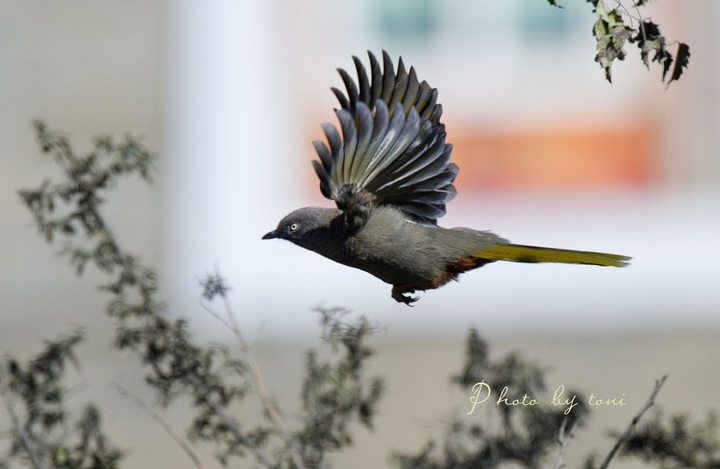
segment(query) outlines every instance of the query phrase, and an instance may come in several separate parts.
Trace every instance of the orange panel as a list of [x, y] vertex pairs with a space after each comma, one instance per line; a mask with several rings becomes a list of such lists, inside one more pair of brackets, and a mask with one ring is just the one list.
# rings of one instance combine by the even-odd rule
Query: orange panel
[[448, 125], [452, 130], [447, 139], [454, 147], [452, 159], [462, 168], [457, 184], [464, 187], [473, 186], [485, 188], [502, 187], [596, 187], [614, 185], [642, 185], [651, 182], [659, 173], [659, 160], [656, 148], [657, 128], [648, 126], [606, 129], [598, 128], [570, 129], [566, 127], [551, 128], [543, 131], [516, 129], [500, 132], [491, 132]]
[[[447, 141], [453, 144], [452, 160], [461, 168], [455, 185], [461, 190], [508, 188], [597, 188], [611, 186], [641, 186], [652, 182], [660, 175], [660, 162], [657, 148], [658, 128], [650, 125], [638, 126], [629, 124], [625, 127], [611, 128], [580, 127], [572, 128], [560, 125], [542, 130], [519, 128], [483, 130], [481, 125], [476, 128], [459, 123], [450, 123]], [[312, 192], [317, 191], [317, 179], [309, 163], [305, 170]], [[308, 140], [325, 138], [314, 128]], [[318, 156], [308, 147], [307, 156], [313, 160]]]

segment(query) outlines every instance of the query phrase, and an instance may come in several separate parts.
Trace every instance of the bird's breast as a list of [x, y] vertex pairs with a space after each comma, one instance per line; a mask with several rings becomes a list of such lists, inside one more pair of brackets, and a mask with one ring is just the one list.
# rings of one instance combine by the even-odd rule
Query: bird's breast
[[347, 258], [352, 266], [366, 271], [386, 282], [395, 285], [405, 284], [412, 285], [426, 285], [445, 271], [446, 260], [444, 255], [433, 241], [428, 231], [438, 228], [417, 224], [408, 220], [399, 211], [382, 207], [374, 210], [364, 227], [346, 240]]

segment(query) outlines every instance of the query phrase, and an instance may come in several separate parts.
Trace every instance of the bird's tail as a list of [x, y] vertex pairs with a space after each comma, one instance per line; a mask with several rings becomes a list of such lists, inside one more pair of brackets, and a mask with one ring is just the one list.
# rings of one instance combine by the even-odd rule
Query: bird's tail
[[604, 266], [623, 267], [627, 265], [631, 257], [622, 255], [584, 251], [550, 248], [511, 244], [499, 244], [483, 252], [473, 253], [473, 257], [490, 261], [505, 261], [531, 263], [542, 262], [576, 264], [583, 264]]

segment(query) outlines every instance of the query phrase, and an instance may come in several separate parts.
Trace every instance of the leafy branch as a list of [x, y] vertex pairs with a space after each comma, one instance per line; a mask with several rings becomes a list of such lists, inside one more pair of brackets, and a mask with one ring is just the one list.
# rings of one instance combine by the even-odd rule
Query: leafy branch
[[[450, 380], [466, 392], [472, 391], [470, 416], [475, 405], [484, 401], [475, 390], [481, 385], [494, 390], [516, 389], [509, 401], [498, 400], [494, 407], [500, 417], [500, 428], [493, 430], [492, 425], [473, 422], [469, 424], [463, 419], [453, 418], [441, 442], [431, 441], [416, 455], [395, 454], [395, 459], [402, 469], [425, 469], [484, 468], [505, 467], [508, 463], [531, 469], [543, 467], [552, 447], [560, 446], [553, 468], [565, 468], [564, 457], [578, 428], [584, 428], [590, 416], [588, 406], [582, 401], [577, 401], [577, 406], [548, 410], [518, 396], [535, 396], [545, 390], [543, 369], [514, 352], [497, 359], [491, 359], [488, 346], [476, 330], [471, 330], [467, 340], [465, 363], [460, 373]], [[720, 467], [720, 443], [717, 414], [710, 412], [703, 423], [692, 423], [686, 414], [666, 416], [658, 408], [650, 420], [641, 425], [642, 418], [655, 405], [655, 401], [667, 378], [667, 374], [657, 380], [651, 393], [623, 432], [611, 432], [614, 443], [604, 460], [598, 466], [593, 455], [587, 457], [582, 467], [588, 469], [607, 468], [616, 456], [640, 459], [661, 469], [714, 469]], [[560, 399], [560, 403], [567, 405], [569, 401]], [[567, 395], [576, 395], [572, 390]]]
[[352, 444], [352, 438], [348, 427], [354, 416], [367, 428], [372, 429], [372, 419], [377, 410], [377, 404], [383, 392], [383, 381], [377, 377], [371, 379], [368, 383], [365, 377], [365, 362], [374, 352], [366, 344], [366, 340], [374, 330], [363, 317], [357, 324], [344, 323], [341, 319], [348, 311], [342, 308], [334, 308], [329, 310], [319, 309], [324, 330], [323, 338], [335, 352], [343, 351], [343, 358], [333, 363], [319, 361], [316, 351], [311, 351], [307, 354], [305, 378], [302, 391], [302, 398], [305, 414], [303, 431], [298, 433], [294, 437], [299, 443], [304, 459], [310, 467], [325, 467], [325, 456], [328, 452], [337, 451]]
[[[90, 261], [114, 279], [100, 288], [115, 295], [106, 312], [118, 320], [115, 344], [118, 349], [134, 351], [150, 370], [146, 376], [147, 383], [155, 389], [162, 404], [167, 405], [180, 394], [190, 394], [199, 412], [192, 424], [198, 439], [212, 438], [225, 444], [224, 457], [241, 454], [247, 449], [267, 467], [272, 467], [270, 460], [260, 449], [252, 432], [245, 432], [228, 411], [228, 407], [248, 390], [242, 380], [244, 371], [229, 357], [229, 353], [221, 347], [201, 347], [192, 342], [184, 320], [172, 320], [164, 315], [164, 305], [156, 299], [157, 277], [153, 271], [143, 266], [138, 259], [122, 250], [114, 234], [107, 225], [101, 211], [102, 193], [115, 186], [120, 176], [136, 173], [148, 181], [154, 157], [135, 140], [127, 136], [124, 142], [116, 143], [109, 137], [95, 138], [92, 151], [81, 157], [74, 153], [66, 136], [49, 130], [43, 122], [35, 121], [35, 130], [43, 153], [51, 155], [63, 171], [66, 180], [55, 185], [46, 180], [37, 190], [20, 190], [20, 196], [33, 215], [40, 231], [50, 243], [57, 235], [64, 238], [62, 253], [68, 256], [80, 275]], [[239, 382], [229, 381], [230, 376], [241, 378]], [[56, 213], [61, 206], [64, 213]]]
[[[649, 70], [651, 62], [656, 62], [662, 66], [662, 81], [668, 85], [674, 81], [678, 80], [689, 63], [690, 51], [688, 44], [677, 42], [677, 46], [674, 56], [668, 49], [669, 44], [657, 24], [648, 19], [644, 19], [640, 14], [640, 8], [646, 5], [649, 0], [633, 0], [632, 8], [637, 12], [637, 16], [632, 15], [620, 0], [615, 1], [616, 6], [612, 8], [603, 0], [585, 0], [592, 5], [593, 12], [597, 18], [593, 26], [592, 32], [597, 42], [595, 61], [599, 63], [603, 70], [608, 81], [612, 83], [612, 65], [617, 60], [621, 61], [625, 59], [627, 53], [625, 49], [626, 43], [636, 44], [640, 51], [641, 60]], [[551, 5], [561, 7], [556, 0], [548, 0]]]
[[[582, 426], [590, 411], [584, 402], [578, 401], [569, 413], [566, 406], [554, 407], [535, 405], [526, 399], [526, 405], [494, 405], [499, 415], [500, 427], [495, 432], [490, 426], [468, 416], [452, 419], [441, 444], [430, 440], [421, 452], [415, 455], [395, 455], [401, 469], [434, 469], [464, 467], [496, 468], [510, 463], [529, 468], [540, 468], [557, 442], [558, 429]], [[507, 389], [512, 394], [509, 401], [526, 396], [537, 396], [546, 391], [543, 368], [514, 352], [495, 360], [490, 359], [488, 346], [476, 330], [471, 330], [467, 340], [465, 363], [461, 372], [452, 378], [452, 382], [466, 393], [476, 396], [477, 385], [483, 383], [489, 389], [500, 391]], [[476, 405], [480, 401], [471, 399]]]
[[28, 464], [37, 469], [46, 468], [116, 468], [124, 453], [111, 445], [101, 427], [100, 413], [95, 406], [87, 404], [74, 424], [69, 422], [69, 414], [63, 404], [68, 391], [62, 384], [67, 365], [77, 363], [75, 349], [83, 339], [82, 331], [76, 330], [70, 334], [46, 343], [44, 350], [24, 365], [14, 358], [7, 355], [3, 360], [0, 372], [0, 397], [4, 402], [6, 411], [12, 424], [11, 436], [12, 440], [8, 453], [0, 459], [0, 468], [10, 467], [10, 462], [17, 461]]
[[[656, 410], [648, 421], [629, 436], [620, 453], [625, 457], [635, 457], [646, 462], [662, 461], [659, 467], [663, 469], [695, 468], [708, 469], [720, 467], [720, 435], [718, 431], [718, 418], [715, 412], [709, 412], [703, 422], [693, 423], [687, 414], [678, 414], [667, 416], [660, 410]], [[612, 437], [619, 437], [614, 432]]]

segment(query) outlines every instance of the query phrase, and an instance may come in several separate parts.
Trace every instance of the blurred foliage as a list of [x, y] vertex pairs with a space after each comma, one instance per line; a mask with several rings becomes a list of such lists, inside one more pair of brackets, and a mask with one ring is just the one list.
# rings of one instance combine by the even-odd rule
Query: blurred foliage
[[[493, 468], [512, 463], [518, 467], [535, 468], [542, 467], [553, 451], [557, 449], [558, 436], [561, 428], [571, 432], [586, 420], [589, 410], [584, 402], [578, 401], [568, 410], [569, 405], [547, 406], [535, 402], [535, 397], [545, 393], [544, 370], [536, 364], [525, 359], [515, 351], [495, 360], [490, 360], [487, 342], [480, 337], [478, 331], [472, 329], [468, 335], [464, 366], [461, 373], [450, 380], [473, 398], [471, 413], [475, 412], [475, 405], [481, 403], [480, 397], [489, 397], [490, 392], [500, 395], [492, 407], [497, 413], [497, 420], [483, 413], [483, 419], [476, 419], [465, 416], [461, 419], [456, 418], [451, 421], [442, 442], [429, 441], [420, 453], [413, 455], [395, 455], [401, 469], [481, 468]], [[570, 390], [566, 393], [573, 396], [579, 393]], [[493, 429], [493, 422], [499, 422], [499, 428]], [[505, 391], [507, 401], [500, 401]]]
[[[543, 369], [514, 352], [495, 360], [490, 360], [487, 342], [480, 337], [477, 331], [471, 330], [467, 340], [465, 363], [460, 374], [450, 380], [472, 396], [470, 415], [491, 391], [501, 396], [490, 407], [499, 418], [483, 413], [482, 423], [466, 418], [453, 418], [440, 441], [431, 440], [416, 455], [397, 454], [393, 457], [401, 469], [461, 469], [507, 467], [519, 467], [531, 469], [543, 467], [564, 468], [564, 454], [577, 429], [584, 427], [589, 417], [589, 408], [584, 401], [573, 401], [573, 406], [565, 397], [580, 395], [572, 390], [565, 392], [557, 402], [562, 405], [550, 409], [532, 403], [532, 396], [539, 396], [545, 389]], [[716, 412], [708, 413], [704, 422], [698, 423], [692, 422], [686, 413], [666, 416], [659, 407], [646, 422], [637, 425], [647, 410], [654, 405], [654, 399], [665, 380], [665, 376], [657, 382], [653, 393], [623, 433], [614, 431], [609, 434], [615, 441], [615, 445], [601, 463], [597, 463], [597, 454], [585, 456], [584, 469], [608, 468], [619, 446], [619, 458], [641, 460], [649, 467], [664, 469], [720, 469], [720, 438]], [[509, 388], [512, 396], [503, 401], [503, 393]], [[487, 395], [482, 394], [481, 389], [487, 389]]]
[[6, 455], [0, 457], [0, 468], [8, 468], [20, 465], [38, 468], [73, 468], [82, 469], [116, 468], [124, 453], [110, 444], [101, 427], [100, 413], [94, 405], [87, 405], [74, 423], [70, 422], [70, 416], [64, 404], [69, 391], [61, 384], [68, 364], [78, 364], [74, 349], [84, 339], [80, 330], [46, 343], [43, 351], [24, 365], [11, 355], [4, 358], [0, 372], [0, 394], [13, 427], [10, 433], [11, 441]]
[[[683, 413], [667, 416], [659, 408], [650, 417], [626, 442], [621, 451], [624, 457], [635, 457], [649, 463], [654, 463], [661, 469], [699, 468], [712, 469], [720, 469], [720, 436], [718, 432], [718, 418], [715, 412], [708, 413], [704, 422], [692, 422], [687, 414]], [[616, 437], [616, 432], [610, 435]]]
[[327, 467], [326, 454], [332, 451], [337, 451], [352, 444], [352, 437], [347, 427], [355, 418], [366, 427], [372, 430], [372, 419], [377, 410], [377, 404], [382, 394], [384, 383], [379, 377], [373, 377], [366, 386], [364, 369], [367, 359], [373, 355], [373, 350], [366, 345], [367, 338], [374, 332], [363, 317], [356, 324], [344, 323], [340, 318], [349, 311], [339, 308], [327, 309], [319, 309], [324, 331], [322, 337], [335, 353], [342, 352], [342, 356], [331, 363], [319, 360], [317, 352], [313, 350], [307, 353], [306, 366], [306, 373], [302, 389], [302, 398], [304, 413], [303, 429], [294, 436], [299, 443], [303, 461], [309, 467]]

